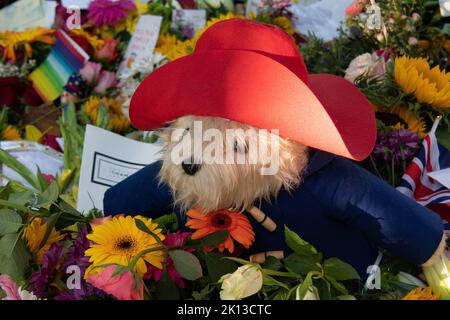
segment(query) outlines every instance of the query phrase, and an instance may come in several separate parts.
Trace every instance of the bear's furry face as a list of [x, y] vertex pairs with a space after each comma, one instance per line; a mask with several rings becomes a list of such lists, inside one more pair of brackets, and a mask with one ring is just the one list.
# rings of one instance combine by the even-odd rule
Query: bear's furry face
[[235, 210], [248, 210], [259, 200], [267, 200], [276, 196], [282, 187], [290, 190], [300, 184], [302, 171], [306, 167], [308, 160], [308, 148], [290, 140], [282, 138], [267, 130], [261, 130], [245, 124], [215, 117], [184, 116], [170, 123], [168, 127], [160, 130], [159, 134], [164, 142], [163, 155], [163, 164], [160, 173], [160, 181], [169, 185], [173, 193], [176, 204], [185, 209], [196, 208], [205, 213], [224, 208]]

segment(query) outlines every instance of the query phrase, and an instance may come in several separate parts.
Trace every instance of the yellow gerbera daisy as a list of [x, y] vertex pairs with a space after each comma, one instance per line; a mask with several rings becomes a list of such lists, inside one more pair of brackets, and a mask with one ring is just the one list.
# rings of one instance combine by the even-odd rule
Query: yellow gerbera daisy
[[0, 45], [4, 47], [4, 57], [9, 60], [15, 61], [16, 57], [15, 50], [17, 50], [20, 45], [23, 45], [28, 58], [32, 58], [32, 50], [31, 43], [36, 42], [40, 42], [48, 44], [52, 44], [55, 42], [54, 31], [53, 29], [50, 29], [38, 27], [21, 32], [16, 32], [6, 31], [0, 33]]
[[39, 247], [46, 233], [48, 225], [46, 221], [36, 216], [31, 222], [24, 230], [24, 236], [27, 242], [30, 252], [35, 255], [37, 263], [41, 263], [43, 255], [49, 250], [52, 244], [57, 243], [65, 237], [53, 228], [46, 242], [43, 247], [39, 249]]
[[419, 287], [411, 291], [400, 300], [437, 300], [441, 297], [439, 291], [438, 293], [433, 295], [431, 287], [423, 288]]
[[128, 129], [130, 125], [128, 118], [122, 113], [121, 105], [118, 101], [113, 98], [99, 97], [95, 96], [91, 96], [88, 101], [84, 105], [84, 111], [89, 117], [92, 123], [96, 124], [98, 120], [98, 113], [100, 104], [107, 109], [109, 113], [108, 116], [109, 117], [108, 124], [108, 129], [116, 132], [121, 133]]
[[15, 127], [11, 125], [9, 125], [2, 131], [1, 135], [4, 140], [10, 140], [12, 141], [17, 140], [21, 140], [21, 136], [19, 130]]
[[[137, 219], [141, 220], [155, 235], [159, 237], [160, 241], [165, 240], [161, 230], [156, 223], [152, 223], [152, 220], [141, 216], [131, 217], [118, 216], [111, 219], [100, 225], [93, 226], [93, 232], [86, 237], [94, 242], [85, 253], [86, 256], [90, 256], [91, 268], [87, 270], [85, 277], [89, 273], [96, 273], [99, 268], [95, 269], [96, 266], [113, 263], [125, 266], [128, 266], [135, 256], [142, 251], [160, 246], [158, 242], [153, 236], [138, 229], [135, 223]], [[162, 270], [163, 252], [158, 250], [142, 255], [136, 263], [134, 271], [142, 277], [147, 271], [146, 261], [147, 262]]]
[[426, 125], [424, 121], [418, 116], [414, 113], [408, 110], [408, 108], [404, 106], [399, 106], [392, 108], [386, 108], [379, 106], [373, 105], [374, 110], [376, 113], [378, 118], [386, 124], [398, 129], [404, 128], [416, 133], [423, 139], [426, 135]]
[[426, 59], [422, 58], [411, 58], [404, 56], [395, 58], [395, 80], [405, 93], [414, 95], [419, 103], [425, 103], [437, 108], [446, 109], [450, 109], [450, 74], [440, 70], [438, 65], [431, 69]]
[[73, 29], [70, 31], [73, 35], [77, 36], [81, 36], [85, 38], [94, 49], [101, 49], [104, 44], [104, 41], [96, 36], [97, 35], [93, 35], [85, 31], [84, 29], [80, 28], [78, 29]]

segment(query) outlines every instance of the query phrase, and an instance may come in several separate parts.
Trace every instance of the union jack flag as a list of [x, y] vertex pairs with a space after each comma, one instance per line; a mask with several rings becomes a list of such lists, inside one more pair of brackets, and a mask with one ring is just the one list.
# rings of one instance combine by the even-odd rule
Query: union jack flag
[[430, 177], [428, 173], [439, 171], [450, 167], [450, 152], [442, 146], [438, 144], [435, 133], [440, 120], [439, 117], [435, 122], [430, 132], [423, 141], [420, 150], [406, 170], [397, 189], [399, 191], [409, 197], [414, 199], [420, 204], [438, 213], [444, 221], [445, 229], [450, 230], [450, 189], [449, 189]]

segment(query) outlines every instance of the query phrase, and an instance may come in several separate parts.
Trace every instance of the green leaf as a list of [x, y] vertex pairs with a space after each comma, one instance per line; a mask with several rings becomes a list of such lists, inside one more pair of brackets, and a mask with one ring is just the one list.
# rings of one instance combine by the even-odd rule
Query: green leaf
[[172, 258], [174, 265], [178, 273], [185, 279], [193, 281], [198, 279], [203, 276], [200, 262], [196, 256], [186, 251], [180, 250], [175, 250], [169, 252], [170, 257]]
[[201, 245], [202, 247], [207, 246], [215, 246], [220, 244], [224, 242], [228, 238], [229, 234], [229, 232], [225, 230], [226, 231], [221, 231], [208, 235], [201, 239]]
[[8, 209], [0, 209], [0, 236], [4, 236], [4, 235], [17, 232], [22, 225], [22, 219], [20, 215], [12, 210]]
[[313, 257], [309, 256], [301, 256], [295, 253], [290, 255], [284, 260], [286, 268], [290, 271], [294, 273], [302, 275], [306, 275], [312, 271], [316, 271], [321, 272], [321, 266], [317, 263]]
[[63, 212], [59, 212], [50, 216], [47, 220], [47, 228], [43, 238], [42, 239], [39, 245], [39, 249], [41, 249], [46, 243], [52, 231], [55, 227], [56, 223], [60, 217]]
[[449, 23], [445, 23], [442, 28], [440, 32], [441, 32], [442, 35], [446, 35], [449, 36], [450, 34], [450, 25]]
[[283, 266], [283, 265], [280, 260], [272, 256], [268, 256], [266, 260], [262, 266], [263, 266], [263, 268], [277, 271], [280, 270]]
[[206, 266], [208, 271], [208, 275], [211, 277], [211, 281], [215, 283], [219, 281], [222, 276], [229, 273], [233, 273], [237, 268], [237, 264], [229, 259], [224, 258], [225, 255], [218, 253], [210, 253], [205, 255]]
[[194, 300], [209, 300], [210, 298], [211, 293], [215, 290], [215, 286], [210, 284], [208, 284], [203, 288], [202, 287], [201, 291], [194, 291], [192, 292], [192, 296]]
[[308, 291], [309, 287], [313, 285], [312, 277], [314, 274], [313, 272], [309, 272], [303, 282], [303, 283], [298, 286], [296, 290], [296, 300], [303, 300]]
[[135, 219], [135, 224], [138, 229], [146, 233], [151, 235], [157, 242], [161, 244], [162, 242], [159, 236], [157, 235], [149, 229], [143, 221], [139, 219]]
[[7, 185], [7, 187], [12, 193], [16, 193], [28, 191], [31, 191], [28, 187], [24, 186], [21, 182], [15, 181], [10, 180]]
[[356, 279], [360, 279], [360, 278], [357, 272], [350, 264], [346, 263], [341, 260], [337, 258], [332, 258], [325, 260], [323, 267], [325, 275], [333, 278], [338, 281]]
[[154, 222], [161, 226], [169, 227], [177, 222], [177, 218], [175, 214], [172, 214], [168, 215], [164, 215], [153, 220], [153, 222]]
[[288, 246], [290, 248], [296, 253], [300, 255], [307, 256], [312, 256], [319, 263], [322, 257], [313, 246], [299, 237], [296, 233], [292, 231], [287, 227], [285, 227], [285, 235], [286, 243]]
[[39, 184], [39, 189], [41, 192], [47, 189], [48, 188], [48, 184], [39, 167], [37, 167], [36, 178]]
[[0, 274], [7, 274], [16, 281], [24, 280], [29, 267], [29, 261], [31, 257], [27, 249], [26, 245], [24, 241], [19, 234], [7, 234], [0, 239]]
[[285, 288], [281, 288], [274, 293], [270, 298], [270, 300], [289, 300], [289, 290], [286, 290]]
[[111, 278], [113, 278], [122, 274], [128, 271], [129, 271], [128, 267], [120, 265], [117, 265], [116, 263], [116, 267], [111, 276]]
[[0, 149], [0, 163], [2, 163], [7, 166], [13, 170], [26, 180], [29, 184], [35, 188], [35, 189], [40, 190], [40, 187], [38, 182], [34, 174], [24, 165], [4, 150]]
[[38, 200], [36, 204], [34, 204], [34, 207], [36, 207], [40, 208], [50, 204], [54, 202], [58, 199], [59, 195], [59, 189], [56, 181], [53, 181], [42, 194], [38, 196]]
[[20, 192], [15, 192], [10, 194], [8, 198], [8, 202], [10, 202], [14, 204], [19, 204], [17, 205], [25, 206], [33, 201], [35, 193], [31, 191], [27, 190], [28, 191]]
[[274, 286], [281, 287], [285, 289], [289, 290], [289, 287], [285, 284], [268, 275], [264, 273], [263, 274], [263, 284], [266, 286]]
[[180, 295], [178, 287], [176, 285], [169, 275], [166, 270], [164, 270], [160, 279], [156, 284], [156, 293], [155, 293], [158, 300], [178, 300], [180, 299]]
[[348, 291], [343, 284], [339, 282], [335, 279], [329, 276], [325, 275], [326, 281], [327, 279], [336, 290], [337, 290], [341, 293], [345, 295], [349, 294], [348, 293]]
[[236, 262], [242, 265], [246, 265], [252, 262], [239, 258], [235, 257], [226, 257], [226, 259], [228, 259], [232, 261]]
[[445, 147], [450, 151], [450, 133], [448, 129], [444, 126], [442, 125], [438, 127], [436, 134], [437, 138], [439, 143]]

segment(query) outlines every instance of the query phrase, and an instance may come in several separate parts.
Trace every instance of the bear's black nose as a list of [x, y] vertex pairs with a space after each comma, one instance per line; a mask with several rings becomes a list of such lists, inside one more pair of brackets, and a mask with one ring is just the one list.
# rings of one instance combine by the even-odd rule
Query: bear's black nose
[[182, 163], [182, 167], [186, 174], [193, 176], [194, 175], [200, 170], [201, 166], [200, 164], [187, 163], [183, 161]]

